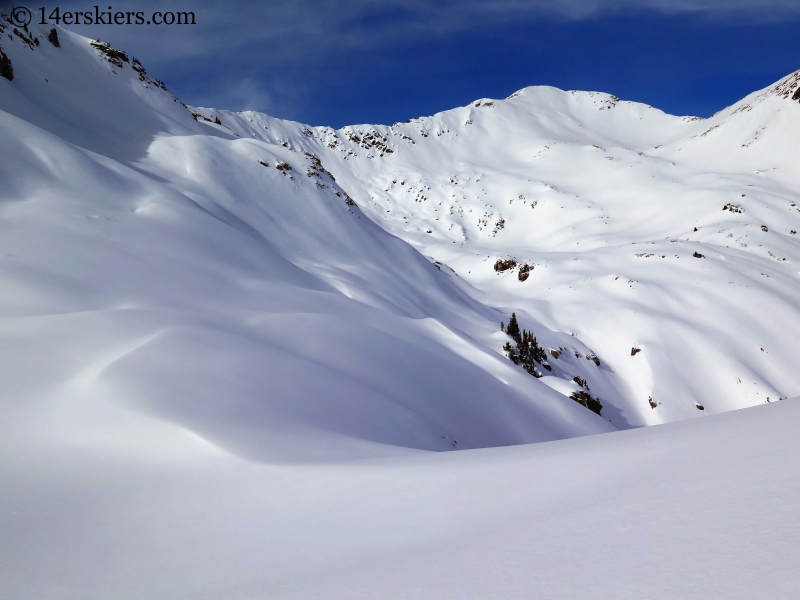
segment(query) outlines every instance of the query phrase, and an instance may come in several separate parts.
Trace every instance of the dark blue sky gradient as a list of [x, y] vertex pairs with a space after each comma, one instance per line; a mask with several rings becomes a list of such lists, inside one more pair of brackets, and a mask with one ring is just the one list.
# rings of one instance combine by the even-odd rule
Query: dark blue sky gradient
[[[120, 43], [143, 61], [151, 74], [164, 80], [175, 95], [190, 104], [237, 110], [251, 108], [316, 125], [340, 126], [357, 123], [391, 123], [459, 106], [481, 97], [503, 98], [521, 87], [535, 85], [608, 92], [627, 100], [643, 102], [674, 114], [706, 116], [800, 68], [800, 20], [795, 16], [758, 20], [750, 16], [711, 16], [686, 12], [670, 15], [653, 10], [619, 11], [577, 20], [540, 16], [483, 26], [479, 23], [437, 33], [428, 29], [414, 36], [416, 13], [397, 9], [362, 11], [357, 18], [338, 24], [337, 34], [323, 44], [294, 32], [290, 42], [255, 38], [235, 49], [171, 59], [144, 37], [127, 35]], [[379, 34], [368, 43], [353, 43], [347, 32], [360, 36]], [[108, 29], [100, 36], [114, 43], [117, 31]], [[407, 32], [402, 35], [391, 35], [395, 29]]]
[[[549, 22], [511, 26], [499, 31], [473, 33], [399, 52], [390, 52], [364, 60], [350, 76], [368, 96], [350, 100], [356, 104], [347, 110], [368, 111], [374, 116], [367, 120], [387, 121], [417, 112], [423, 114], [485, 96], [501, 98], [526, 85], [551, 85], [565, 89], [608, 91], [626, 99], [648, 103], [670, 113], [706, 116], [800, 67], [800, 32], [796, 23], [753, 26], [694, 23], [686, 16], [669, 18], [648, 14], [565, 24]], [[336, 96], [347, 96], [347, 85], [337, 85]], [[344, 121], [357, 116], [351, 111]], [[337, 118], [331, 112], [322, 118]]]

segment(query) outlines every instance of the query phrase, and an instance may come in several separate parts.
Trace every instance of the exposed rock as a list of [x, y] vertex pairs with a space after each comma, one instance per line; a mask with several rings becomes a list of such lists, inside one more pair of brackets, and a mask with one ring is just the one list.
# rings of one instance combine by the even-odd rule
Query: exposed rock
[[8, 57], [3, 51], [0, 46], [0, 77], [3, 77], [10, 81], [12, 81], [14, 77], [13, 67], [11, 61]]
[[508, 259], [506, 260], [498, 259], [494, 265], [494, 270], [498, 272], [502, 272], [507, 270], [512, 269], [517, 265], [517, 261], [514, 259]]
[[570, 396], [570, 398], [599, 415], [600, 415], [603, 407], [599, 400], [583, 390], [574, 392]]
[[126, 53], [122, 51], [113, 48], [107, 43], [96, 40], [91, 42], [91, 46], [101, 52], [109, 62], [118, 67], [122, 67], [124, 63], [128, 63], [129, 59]]

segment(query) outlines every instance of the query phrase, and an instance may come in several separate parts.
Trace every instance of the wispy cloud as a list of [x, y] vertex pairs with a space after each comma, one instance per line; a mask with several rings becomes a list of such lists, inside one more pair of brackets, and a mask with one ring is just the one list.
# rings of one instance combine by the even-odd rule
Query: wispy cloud
[[247, 78], [243, 78], [227, 86], [216, 87], [209, 92], [198, 94], [195, 99], [196, 104], [208, 107], [234, 107], [238, 110], [249, 111], [270, 112], [274, 107], [273, 94], [265, 90], [262, 82]]
[[[241, 1], [234, 4], [192, 0], [146, 0], [142, 2], [113, 4], [114, 10], [161, 11], [192, 11], [196, 14], [197, 26], [85, 26], [72, 28], [84, 34], [108, 38], [148, 54], [158, 62], [240, 51], [242, 60], [255, 60], [267, 64], [295, 58], [300, 54], [323, 52], [328, 49], [398, 43], [420, 36], [442, 35], [526, 19], [586, 20], [612, 13], [634, 10], [652, 10], [668, 14], [691, 13], [705, 18], [765, 20], [800, 17], [800, 2], [794, 0], [457, 0], [287, 0], [283, 2]], [[65, 0], [59, 3], [62, 9], [90, 9], [83, 0]], [[259, 50], [259, 55], [247, 55], [248, 50]]]
[[[460, 47], [468, 51], [466, 39], [525, 26], [533, 36], [547, 26], [565, 24], [578, 31], [613, 18], [641, 15], [643, 21], [679, 16], [678, 20], [715, 26], [717, 22], [749, 25], [800, 20], [800, 0], [283, 0], [245, 0], [233, 3], [221, 3], [208, 0], [121, 0], [109, 3], [115, 11], [194, 11], [197, 25], [177, 26], [71, 26], [78, 33], [108, 41], [141, 59], [152, 74], [162, 79], [188, 103], [239, 110], [256, 109], [288, 117], [314, 120], [309, 107], [334, 103], [356, 105], [370, 97], [371, 106], [381, 103], [373, 91], [382, 84], [400, 94], [413, 94], [415, 74], [426, 71], [401, 64], [403, 55], [414, 55], [414, 61], [427, 61], [416, 49], [444, 47], [460, 36]], [[84, 0], [57, 0], [61, 10], [92, 10], [94, 3]], [[537, 52], [541, 62], [565, 62], [575, 48], [561, 47], [558, 54], [547, 55]], [[388, 74], [381, 84], [365, 69], [384, 70]], [[527, 74], [519, 87], [543, 81]], [[370, 58], [390, 54], [394, 63], [387, 64]], [[397, 72], [397, 81], [409, 82], [402, 90], [389, 79]], [[444, 67], [458, 69], [457, 55]], [[471, 77], [469, 69], [462, 68], [462, 79]], [[493, 91], [475, 89], [476, 97]], [[565, 85], [585, 85], [566, 81]]]

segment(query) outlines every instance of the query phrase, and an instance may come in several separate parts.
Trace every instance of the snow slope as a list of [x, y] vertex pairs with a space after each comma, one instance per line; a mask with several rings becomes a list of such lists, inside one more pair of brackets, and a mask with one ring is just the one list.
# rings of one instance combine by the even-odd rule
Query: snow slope
[[469, 287], [372, 222], [312, 158], [268, 142], [238, 137], [223, 126], [203, 121], [135, 66], [132, 57], [119, 58], [92, 46], [89, 40], [59, 29], [59, 47], [47, 41], [48, 30], [34, 29], [3, 38], [2, 47], [14, 66], [14, 80], [0, 79], [0, 169], [2, 320], [4, 436], [31, 440], [50, 435], [70, 444], [137, 445], [143, 431], [131, 425], [138, 414], [186, 428], [236, 453], [262, 460], [322, 460], [412, 449], [447, 450], [525, 443], [609, 431], [612, 425], [517, 369], [493, 349], [504, 336], [495, 327], [503, 314], [472, 299], [464, 290]]
[[[582, 376], [607, 408], [603, 413], [618, 427], [662, 423], [773, 401], [800, 393], [800, 355], [794, 349], [800, 334], [800, 206], [800, 71], [707, 119], [669, 116], [656, 109], [599, 93], [562, 91], [544, 87], [525, 88], [505, 100], [479, 100], [469, 106], [390, 126], [356, 126], [337, 131], [281, 121], [259, 114], [209, 111], [238, 133], [314, 153], [372, 219], [425, 254], [447, 265], [479, 291], [474, 298], [517, 314], [551, 348], [565, 350], [559, 358], [550, 361], [561, 381]], [[533, 269], [522, 283], [518, 267], [499, 274], [493, 268], [497, 260], [512, 259]], [[583, 358], [593, 354], [600, 358], [601, 367]]]
[[[13, 78], [0, 77], [0, 556], [0, 596], [14, 598], [790, 598], [797, 594], [798, 527], [791, 501], [796, 494], [798, 399], [714, 415], [798, 394], [798, 277], [797, 210], [798, 76], [788, 78], [705, 121], [671, 116], [603, 94], [527, 88], [505, 101], [489, 100], [392, 127], [315, 128], [262, 115], [186, 107], [129, 56], [58, 28], [58, 46], [48, 41], [49, 26], [16, 31], [0, 17], [0, 49], [13, 67]], [[533, 378], [503, 356], [500, 326], [513, 310], [551, 353], [546, 377]], [[605, 405], [599, 417], [567, 397], [580, 389], [577, 375]], [[494, 261], [511, 257], [534, 268], [523, 282], [518, 267], [497, 274]], [[618, 433], [614, 429], [669, 421], [684, 421]]]
[[81, 449], [67, 453], [50, 443], [15, 455], [4, 443], [0, 471], [4, 508], [0, 513], [0, 589], [7, 598], [105, 599], [164, 598], [200, 600], [225, 598], [424, 599], [657, 599], [704, 600], [709, 598], [790, 600], [796, 598], [800, 583], [797, 565], [800, 530], [794, 501], [798, 494], [800, 400], [795, 399], [696, 420], [541, 444], [319, 465], [287, 466], [260, 464], [223, 453], [196, 437], [164, 431], [152, 456], [130, 457]]

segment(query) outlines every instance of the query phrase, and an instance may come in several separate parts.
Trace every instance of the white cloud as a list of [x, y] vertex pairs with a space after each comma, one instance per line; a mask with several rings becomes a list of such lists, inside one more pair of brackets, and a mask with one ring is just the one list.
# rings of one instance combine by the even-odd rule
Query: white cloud
[[267, 92], [260, 82], [248, 78], [239, 80], [233, 85], [216, 88], [212, 93], [198, 95], [197, 104], [208, 107], [230, 107], [236, 110], [269, 112], [274, 106], [271, 93]]

